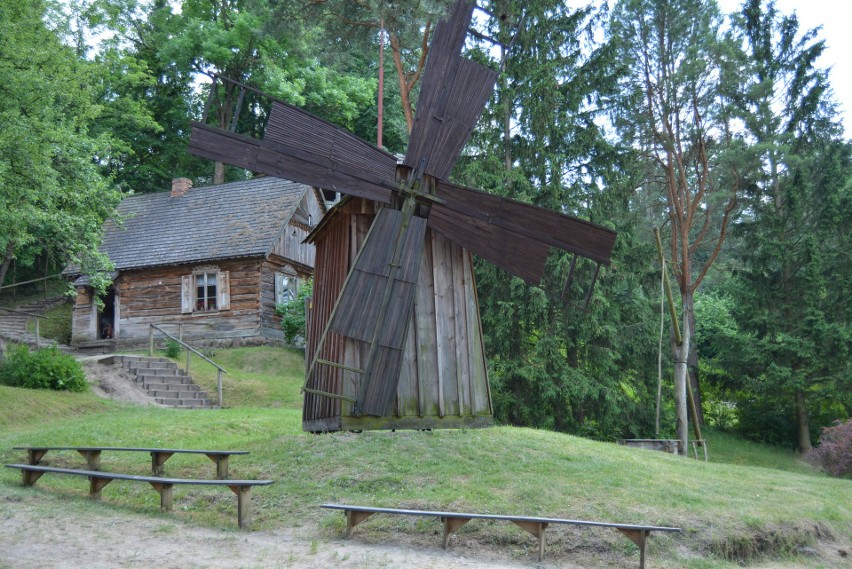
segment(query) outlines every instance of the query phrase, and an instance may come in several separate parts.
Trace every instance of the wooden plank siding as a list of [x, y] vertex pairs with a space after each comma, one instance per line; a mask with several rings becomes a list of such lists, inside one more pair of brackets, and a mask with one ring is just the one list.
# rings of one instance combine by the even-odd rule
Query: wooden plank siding
[[[308, 431], [479, 426], [490, 424], [492, 411], [473, 274], [471, 253], [439, 234], [427, 230], [407, 336], [403, 349], [403, 361], [394, 403], [385, 417], [353, 416], [351, 403], [307, 392], [303, 413], [303, 429]], [[312, 302], [308, 315], [307, 359], [314, 356], [320, 337], [330, 318], [334, 303], [363, 240], [376, 207], [374, 203], [354, 198], [332, 212], [332, 216], [312, 238], [317, 247], [317, 268]], [[308, 388], [354, 397], [360, 390], [360, 377], [357, 373], [319, 364], [307, 382]], [[367, 344], [329, 332], [318, 358], [360, 369], [366, 360]]]

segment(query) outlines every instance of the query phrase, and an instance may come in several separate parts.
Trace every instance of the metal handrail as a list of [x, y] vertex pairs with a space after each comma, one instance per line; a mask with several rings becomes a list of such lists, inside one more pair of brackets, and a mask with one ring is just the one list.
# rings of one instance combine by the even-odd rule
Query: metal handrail
[[154, 330], [156, 329], [168, 338], [178, 343], [187, 349], [187, 356], [185, 373], [190, 374], [190, 356], [193, 353], [212, 365], [218, 370], [217, 374], [218, 398], [220, 408], [223, 402], [222, 379], [222, 373], [227, 374], [227, 371], [200, 352], [180, 339], [168, 333], [159, 326], [152, 323], [149, 326], [149, 356], [153, 358], [154, 344]]
[[7, 285], [0, 286], [0, 289], [14, 288], [20, 286], [37, 282], [48, 280], [54, 278], [61, 278], [63, 274], [59, 273], [57, 274], [38, 278], [20, 282]]
[[36, 348], [40, 348], [40, 320], [46, 316], [41, 315], [18, 310], [2, 307], [0, 307], [0, 310], [25, 315], [35, 319], [35, 338]]

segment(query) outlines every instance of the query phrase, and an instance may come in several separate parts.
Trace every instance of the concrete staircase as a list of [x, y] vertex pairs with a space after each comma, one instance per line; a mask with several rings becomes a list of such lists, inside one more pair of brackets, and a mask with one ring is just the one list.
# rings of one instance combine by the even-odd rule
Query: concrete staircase
[[[34, 348], [37, 344], [43, 347], [55, 344], [62, 351], [69, 352], [73, 351], [71, 347], [59, 345], [53, 340], [41, 337], [37, 340], [34, 333], [27, 331], [27, 325], [33, 318], [27, 315], [0, 309], [0, 337], [9, 341], [26, 344]], [[42, 314], [54, 307], [68, 301], [65, 297], [56, 297], [35, 301], [19, 306], [14, 307], [14, 310], [31, 314]]]
[[134, 375], [136, 383], [141, 385], [159, 404], [177, 408], [211, 408], [215, 407], [209, 396], [194, 383], [191, 377], [178, 368], [176, 364], [168, 359], [151, 357], [122, 355], [117, 355], [112, 357], [114, 362], [120, 362], [122, 366]]

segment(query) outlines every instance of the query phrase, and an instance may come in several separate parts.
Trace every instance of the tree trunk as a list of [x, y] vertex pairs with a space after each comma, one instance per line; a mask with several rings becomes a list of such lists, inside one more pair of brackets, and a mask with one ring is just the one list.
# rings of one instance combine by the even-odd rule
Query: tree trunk
[[15, 243], [11, 241], [7, 244], [2, 260], [2, 264], [0, 264], [0, 287], [5, 279], [6, 274], [13, 258], [13, 254], [15, 249]]
[[[705, 424], [703, 412], [701, 390], [698, 375], [698, 363], [697, 342], [691, 341], [689, 352], [687, 356], [687, 369], [697, 417], [691, 419], [701, 426]], [[694, 291], [690, 291], [683, 298], [683, 303], [685, 314], [684, 328], [689, 330], [690, 339], [695, 337]]]
[[213, 184], [216, 185], [223, 184], [225, 181], [225, 163], [217, 161], [214, 165], [214, 169]]
[[796, 417], [797, 429], [798, 448], [800, 453], [805, 453], [812, 450], [808, 414], [806, 406], [806, 394], [800, 389], [795, 392]]
[[674, 395], [676, 411], [676, 433], [678, 441], [679, 451], [683, 456], [688, 456], [688, 414], [687, 381], [689, 381], [687, 365], [687, 361], [691, 342], [691, 333], [687, 324], [688, 315], [691, 311], [691, 305], [692, 295], [684, 293], [682, 297], [684, 308], [682, 319], [682, 345], [673, 345], [674, 365], [675, 370], [674, 377]]

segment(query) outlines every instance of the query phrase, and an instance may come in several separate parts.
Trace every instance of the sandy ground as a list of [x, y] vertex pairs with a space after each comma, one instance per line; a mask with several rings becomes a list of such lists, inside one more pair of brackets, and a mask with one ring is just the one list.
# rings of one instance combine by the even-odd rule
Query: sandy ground
[[135, 383], [132, 374], [117, 363], [113, 364], [105, 364], [98, 361], [102, 357], [96, 356], [81, 360], [85, 372], [94, 393], [101, 397], [143, 405], [153, 405], [160, 406], [141, 386]]
[[324, 533], [313, 528], [283, 529], [271, 531], [241, 531], [234, 529], [210, 529], [188, 525], [167, 515], [151, 516], [117, 511], [106, 504], [83, 504], [65, 501], [57, 508], [57, 497], [22, 489], [9, 496], [0, 496], [0, 569], [262, 569], [273, 569], [293, 567], [308, 569], [349, 569], [398, 568], [423, 569], [438, 567], [445, 569], [480, 568], [510, 569], [559, 567], [569, 569], [585, 569], [579, 565], [519, 562], [490, 558], [487, 554], [468, 557], [457, 551], [441, 549], [438, 543], [431, 546], [387, 545], [359, 541], [358, 537], [349, 540], [314, 536]]

